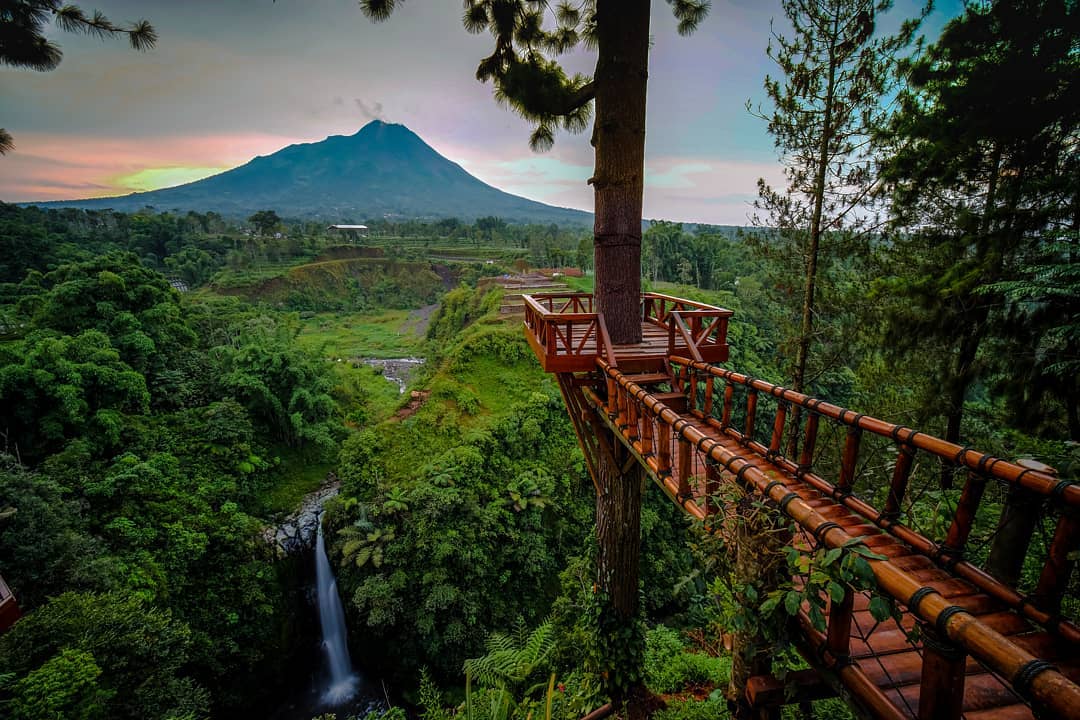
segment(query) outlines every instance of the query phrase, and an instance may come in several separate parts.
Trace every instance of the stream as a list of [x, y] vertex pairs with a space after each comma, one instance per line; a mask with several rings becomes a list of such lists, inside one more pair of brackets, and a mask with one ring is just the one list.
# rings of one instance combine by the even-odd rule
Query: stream
[[425, 363], [424, 359], [413, 357], [402, 358], [384, 359], [366, 358], [354, 361], [354, 366], [363, 365], [381, 369], [384, 377], [389, 381], [398, 385], [400, 394], [404, 394], [408, 383], [417, 369]]

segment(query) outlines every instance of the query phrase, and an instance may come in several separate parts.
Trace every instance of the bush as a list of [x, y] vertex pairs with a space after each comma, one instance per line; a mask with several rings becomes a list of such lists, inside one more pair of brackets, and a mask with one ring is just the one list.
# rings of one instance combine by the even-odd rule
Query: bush
[[678, 631], [660, 624], [646, 633], [645, 666], [646, 684], [651, 691], [659, 694], [683, 691], [687, 686], [709, 684], [720, 685], [726, 682], [730, 672], [730, 658], [712, 657], [688, 651]]

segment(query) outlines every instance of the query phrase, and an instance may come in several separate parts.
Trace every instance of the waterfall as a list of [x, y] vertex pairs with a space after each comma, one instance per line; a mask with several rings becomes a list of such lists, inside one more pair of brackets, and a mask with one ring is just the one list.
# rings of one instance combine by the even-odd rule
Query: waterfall
[[338, 593], [336, 581], [326, 553], [321, 517], [318, 526], [316, 548], [316, 566], [317, 598], [323, 646], [328, 670], [328, 680], [320, 698], [324, 705], [335, 706], [350, 700], [358, 691], [359, 677], [354, 671], [349, 653], [344, 613]]

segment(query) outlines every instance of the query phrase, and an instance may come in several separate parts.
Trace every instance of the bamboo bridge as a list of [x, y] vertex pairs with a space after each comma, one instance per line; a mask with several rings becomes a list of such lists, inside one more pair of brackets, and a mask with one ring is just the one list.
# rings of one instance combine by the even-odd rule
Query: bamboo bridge
[[[598, 442], [617, 441], [682, 511], [707, 523], [723, 521], [723, 506], [717, 499], [725, 484], [738, 486], [793, 523], [792, 543], [801, 551], [865, 544], [878, 558], [869, 563], [878, 584], [873, 593], [846, 587], [842, 599], [825, 598], [825, 631], [805, 602], [795, 616], [800, 652], [812, 667], [817, 687], [843, 694], [864, 716], [900, 720], [1080, 718], [1080, 628], [1063, 611], [1063, 600], [1075, 612], [1076, 598], [1069, 585], [1080, 547], [1080, 485], [1061, 480], [1047, 467], [1006, 461], [908, 428], [882, 421], [715, 365], [728, 359], [727, 326], [732, 311], [655, 293], [644, 293], [641, 301], [642, 343], [614, 346], [588, 293], [524, 295], [526, 336], [546, 372], [555, 373], [586, 460], [596, 483]], [[766, 709], [789, 701], [773, 677], [757, 676], [746, 685], [749, 706]], [[889, 621], [876, 621], [869, 607], [874, 594], [890, 599], [898, 610]]]

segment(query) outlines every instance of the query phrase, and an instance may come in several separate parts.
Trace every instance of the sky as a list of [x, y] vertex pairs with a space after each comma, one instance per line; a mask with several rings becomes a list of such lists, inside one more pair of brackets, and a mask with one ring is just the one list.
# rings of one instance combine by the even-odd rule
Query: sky
[[[538, 155], [528, 149], [529, 124], [493, 101], [491, 87], [474, 80], [477, 61], [492, 51], [490, 35], [470, 35], [461, 27], [461, 0], [407, 0], [386, 23], [372, 24], [351, 0], [88, 0], [80, 5], [102, 11], [115, 22], [149, 19], [159, 34], [158, 46], [144, 54], [131, 50], [122, 39], [106, 41], [49, 30], [64, 52], [64, 60], [54, 72], [0, 69], [0, 124], [15, 137], [16, 151], [0, 158], [0, 200], [15, 202], [109, 196], [176, 185], [220, 172], [293, 143], [318, 141], [329, 135], [352, 134], [372, 119], [405, 124], [439, 152], [479, 178], [506, 191], [551, 204], [592, 211], [593, 195], [586, 183], [594, 159], [587, 134], [558, 134], [553, 150]], [[765, 53], [772, 18], [783, 16], [779, 3], [771, 0], [713, 0], [711, 12], [693, 36], [679, 37], [667, 3], [654, 0], [647, 118], [645, 218], [739, 225], [750, 223], [758, 178], [782, 186], [782, 169], [764, 123], [745, 108], [764, 101], [763, 80], [773, 68]], [[567, 70], [589, 74], [596, 61], [592, 53], [580, 51], [561, 59]], [[953, 0], [930, 16], [926, 33], [939, 29], [959, 3]], [[896, 17], [915, 8], [915, 0], [899, 0]]]

